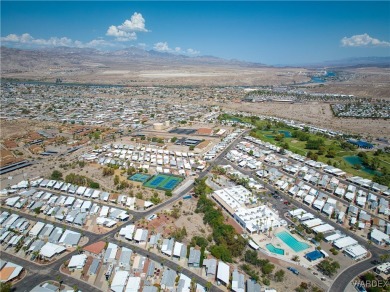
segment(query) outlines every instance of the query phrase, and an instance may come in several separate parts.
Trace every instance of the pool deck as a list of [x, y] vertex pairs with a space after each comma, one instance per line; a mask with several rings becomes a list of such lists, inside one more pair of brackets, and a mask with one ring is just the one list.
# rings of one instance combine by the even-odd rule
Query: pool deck
[[[252, 234], [250, 236], [261, 249], [268, 255], [285, 261], [290, 262], [306, 267], [311, 267], [319, 263], [317, 261], [310, 262], [303, 256], [307, 253], [313, 251], [316, 247], [311, 243], [301, 238], [295, 234], [291, 234], [287, 229], [283, 227], [279, 227], [274, 231], [272, 231], [269, 239], [268, 233]], [[300, 252], [296, 252], [275, 235], [276, 234], [283, 231], [288, 231], [294, 238], [301, 242], [306, 242], [309, 246], [308, 248]], [[269, 242], [275, 246], [273, 247], [279, 248], [284, 250], [284, 255], [275, 254], [269, 251], [266, 246]], [[295, 262], [291, 261], [291, 258], [296, 255], [298, 255], [300, 260], [299, 262]]]

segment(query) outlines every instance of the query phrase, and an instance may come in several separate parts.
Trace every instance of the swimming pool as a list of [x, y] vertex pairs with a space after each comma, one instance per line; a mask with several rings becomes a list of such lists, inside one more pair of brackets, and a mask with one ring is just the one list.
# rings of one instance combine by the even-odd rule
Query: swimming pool
[[275, 235], [279, 238], [287, 245], [296, 252], [299, 252], [304, 250], [310, 247], [309, 245], [303, 242], [301, 242], [295, 239], [290, 233], [286, 231], [283, 231], [278, 233]]
[[284, 255], [284, 250], [276, 247], [274, 246], [272, 246], [274, 245], [270, 243], [266, 245], [266, 247], [270, 252], [281, 255]]

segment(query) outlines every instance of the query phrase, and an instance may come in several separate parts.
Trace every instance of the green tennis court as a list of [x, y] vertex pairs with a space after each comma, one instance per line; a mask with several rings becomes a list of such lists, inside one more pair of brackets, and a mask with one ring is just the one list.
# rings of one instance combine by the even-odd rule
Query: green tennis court
[[135, 174], [130, 177], [128, 177], [128, 179], [134, 181], [144, 183], [151, 177], [150, 175], [139, 173], [137, 173]]
[[160, 174], [159, 174], [157, 175], [156, 175], [144, 184], [144, 186], [156, 189], [163, 190], [173, 190], [183, 179], [183, 178], [176, 176]]

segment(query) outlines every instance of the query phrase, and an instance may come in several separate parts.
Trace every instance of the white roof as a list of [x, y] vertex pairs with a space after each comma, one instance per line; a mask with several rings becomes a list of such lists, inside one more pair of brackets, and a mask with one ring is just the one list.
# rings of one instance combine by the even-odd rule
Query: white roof
[[142, 239], [143, 230], [144, 229], [141, 228], [137, 229], [134, 237], [134, 240], [139, 241]]
[[352, 245], [357, 244], [357, 241], [354, 239], [348, 236], [348, 237], [341, 238], [333, 242], [333, 246], [334, 244], [337, 248], [341, 249]]
[[307, 213], [304, 209], [300, 208], [299, 209], [291, 210], [289, 212], [290, 215], [294, 217], [295, 216]]
[[358, 258], [363, 256], [367, 254], [367, 250], [360, 245], [356, 245], [349, 247], [345, 249], [345, 252], [350, 255], [350, 256], [354, 258]]
[[138, 292], [140, 288], [141, 277], [129, 277], [125, 290], [125, 292]]
[[309, 228], [310, 228], [320, 225], [324, 223], [321, 219], [317, 218], [313, 218], [315, 219], [308, 220], [303, 222], [303, 224]]
[[371, 238], [372, 238], [380, 242], [385, 240], [389, 240], [389, 235], [388, 235], [381, 231], [377, 229], [373, 229], [371, 233]]
[[30, 236], [35, 237], [38, 235], [45, 225], [45, 223], [38, 221], [30, 231], [29, 234]]
[[127, 278], [129, 275], [130, 274], [126, 271], [117, 271], [115, 274], [110, 287], [112, 291], [117, 292], [123, 292], [123, 290], [125, 286]]
[[333, 241], [338, 239], [341, 238], [341, 235], [337, 233], [330, 235], [326, 237], [325, 238], [326, 241]]
[[86, 261], [87, 257], [85, 254], [78, 254], [80, 255], [76, 255], [72, 256], [72, 257], [68, 265], [69, 268], [82, 268], [84, 265]]
[[50, 258], [56, 254], [58, 254], [66, 250], [66, 248], [62, 246], [48, 242], [41, 248], [40, 252], [40, 256], [41, 255], [47, 258]]
[[219, 261], [217, 275], [217, 279], [221, 280], [222, 281], [227, 284], [229, 283], [230, 271], [230, 267], [225, 263], [221, 261]]
[[173, 254], [175, 256], [180, 256], [181, 254], [181, 249], [183, 245], [183, 244], [179, 242], [175, 242]]
[[320, 225], [313, 228], [313, 231], [316, 233], [321, 233], [319, 232], [323, 233], [334, 230], [335, 228], [329, 224], [325, 223], [327, 224]]

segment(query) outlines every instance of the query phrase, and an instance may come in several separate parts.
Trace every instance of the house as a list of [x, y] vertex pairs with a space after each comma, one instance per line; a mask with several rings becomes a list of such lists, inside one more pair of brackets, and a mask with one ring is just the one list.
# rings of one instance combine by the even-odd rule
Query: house
[[81, 234], [80, 233], [69, 230], [65, 230], [59, 241], [59, 243], [67, 247], [72, 247], [77, 246], [81, 238]]
[[44, 245], [43, 245], [41, 249], [39, 254], [44, 258], [48, 260], [49, 260], [55, 255], [60, 254], [66, 250], [66, 248], [62, 246], [48, 242]]
[[187, 276], [183, 274], [180, 274], [179, 280], [178, 283], [177, 292], [190, 292], [191, 286], [191, 279]]
[[142, 271], [144, 268], [145, 263], [146, 259], [146, 257], [140, 255], [136, 255], [134, 259], [132, 268], [133, 270], [133, 272], [142, 272]]
[[23, 267], [11, 262], [3, 262], [2, 265], [0, 272], [0, 281], [1, 283], [5, 283], [11, 281], [20, 275], [23, 269]]
[[247, 292], [261, 292], [261, 286], [253, 280], [249, 279], [248, 279], [246, 283], [247, 288]]
[[170, 291], [173, 291], [175, 285], [176, 273], [174, 270], [166, 269], [165, 268], [160, 284], [162, 289], [166, 289]]
[[48, 240], [49, 242], [57, 244], [63, 233], [63, 229], [59, 227], [55, 227], [53, 231], [51, 233]]
[[133, 236], [135, 228], [135, 225], [128, 225], [120, 229], [119, 235], [124, 237], [129, 240], [133, 240]]
[[136, 292], [140, 291], [141, 282], [141, 278], [139, 277], [129, 277], [127, 283], [125, 290], [125, 292]]
[[389, 244], [390, 242], [389, 237], [390, 236], [385, 233], [375, 228], [371, 231], [370, 236], [371, 241], [378, 245], [382, 245]]
[[170, 238], [172, 239], [164, 239], [161, 248], [161, 252], [169, 256], [172, 256], [174, 245], [174, 238]]
[[84, 266], [86, 262], [87, 258], [87, 255], [83, 254], [78, 254], [80, 255], [76, 255], [72, 256], [68, 265], [68, 268], [71, 269], [81, 270]]
[[120, 267], [127, 271], [129, 271], [131, 266], [130, 263], [131, 258], [132, 254], [132, 250], [127, 248], [123, 247], [121, 251], [121, 254], [118, 262]]
[[186, 256], [187, 251], [187, 247], [186, 245], [179, 242], [175, 242], [173, 253], [173, 257], [176, 258], [180, 259]]
[[124, 289], [126, 285], [126, 282], [129, 276], [129, 273], [126, 271], [122, 271], [118, 270], [115, 274], [110, 287], [111, 291], [116, 292], [122, 292]]
[[148, 234], [148, 230], [146, 229], [137, 229], [135, 234], [134, 237], [134, 241], [137, 243], [142, 244], [140, 243], [145, 243], [147, 242]]
[[232, 287], [232, 291], [239, 292], [245, 292], [245, 279], [244, 274], [239, 273], [237, 270], [238, 269], [235, 269], [232, 274], [232, 284], [231, 289]]
[[368, 253], [368, 252], [363, 246], [359, 245], [356, 245], [348, 247], [344, 250], [344, 253], [355, 260], [361, 259], [361, 258], [365, 257]]
[[108, 245], [105, 253], [103, 257], [103, 262], [106, 263], [110, 263], [114, 261], [118, 250], [118, 245], [112, 243], [108, 243]]
[[205, 259], [203, 262], [203, 266], [205, 266], [206, 274], [207, 277], [211, 277], [209, 276], [215, 277], [216, 273], [217, 264], [217, 260], [215, 259]]
[[100, 259], [94, 258], [93, 259], [93, 260], [88, 271], [88, 274], [92, 276], [93, 275], [97, 275], [100, 264]]
[[201, 254], [200, 250], [197, 250], [192, 247], [191, 246], [188, 262], [188, 266], [191, 267], [199, 267]]
[[83, 248], [84, 252], [89, 255], [96, 256], [100, 256], [102, 253], [105, 247], [106, 243], [103, 241], [99, 241], [95, 243], [94, 243]]
[[226, 286], [229, 284], [230, 270], [230, 266], [225, 263], [221, 261], [219, 261], [217, 273], [217, 281], [221, 283]]

